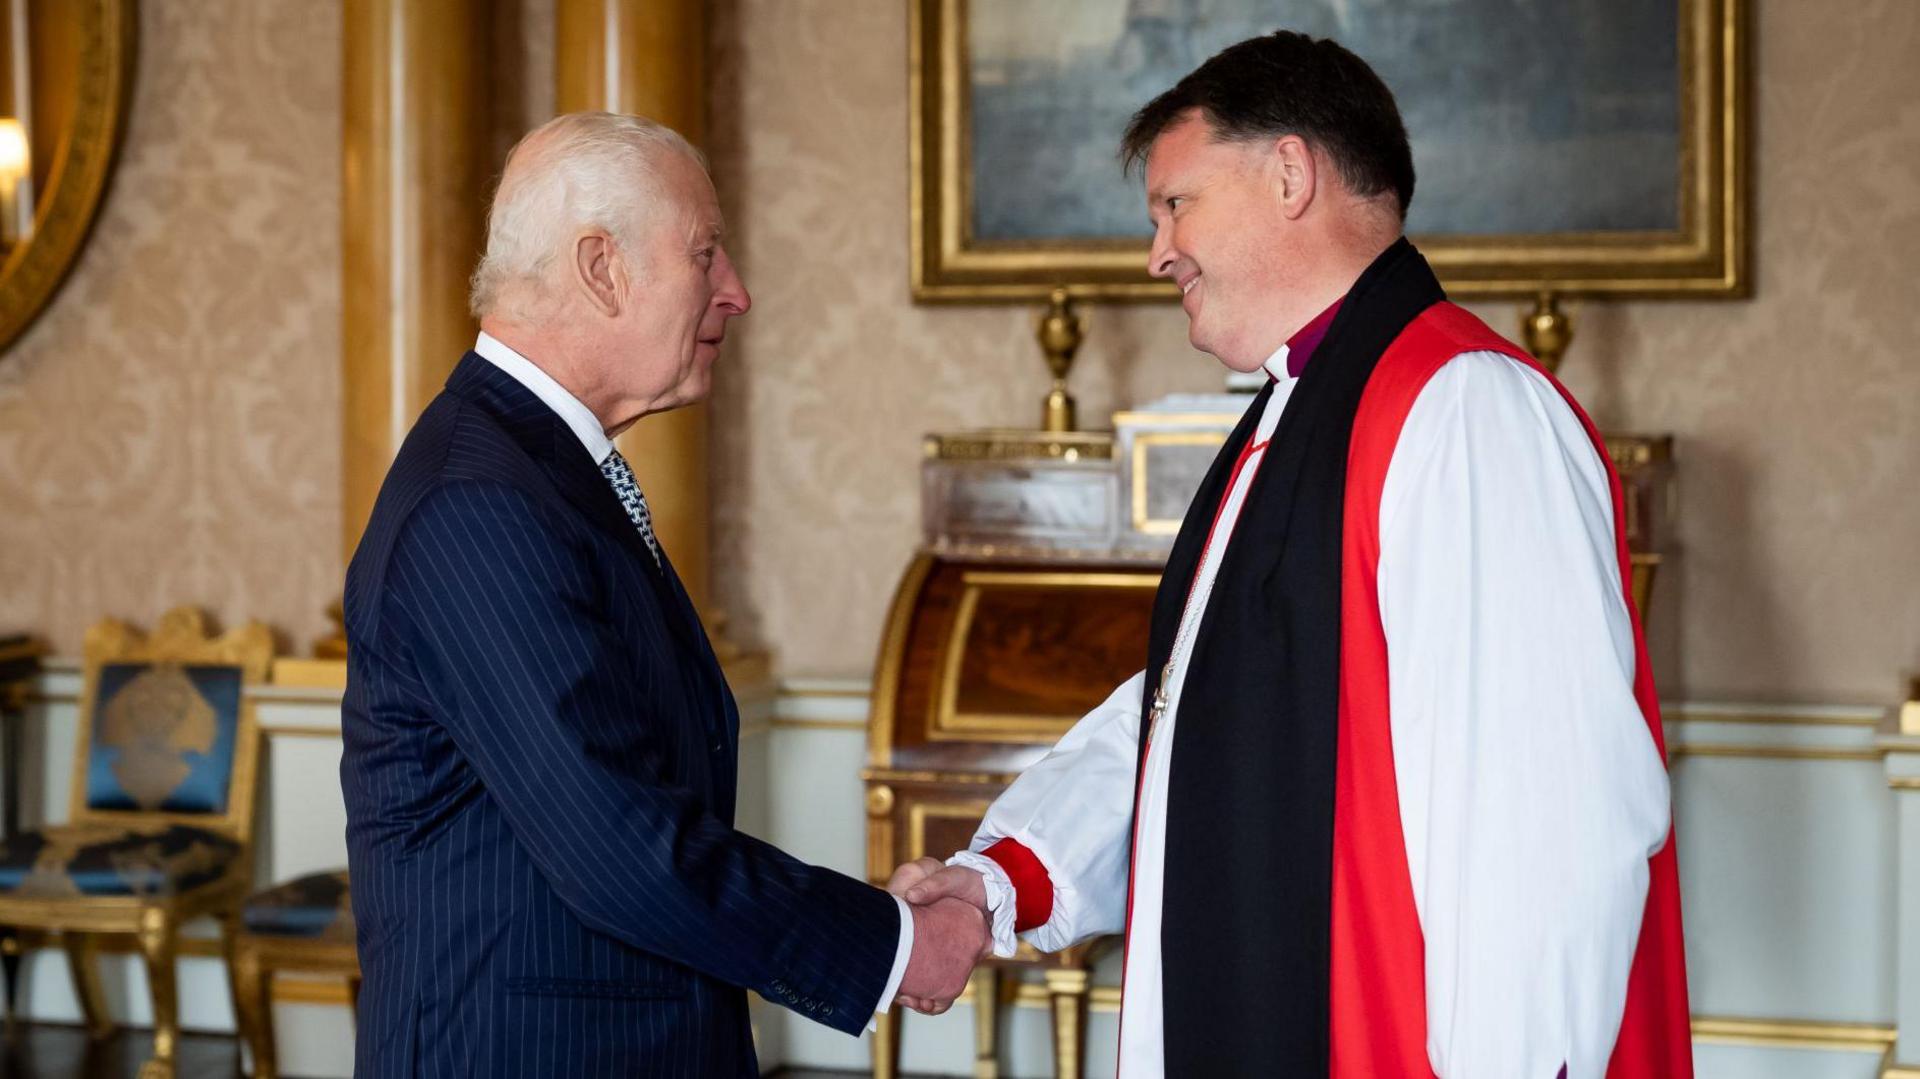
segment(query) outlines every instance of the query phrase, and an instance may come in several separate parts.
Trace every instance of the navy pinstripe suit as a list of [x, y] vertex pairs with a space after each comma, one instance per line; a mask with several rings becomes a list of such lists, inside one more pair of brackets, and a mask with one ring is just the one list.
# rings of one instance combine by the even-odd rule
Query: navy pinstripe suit
[[355, 1068], [359, 1076], [728, 1076], [757, 1074], [743, 986], [849, 1034], [862, 1029], [891, 973], [900, 927], [896, 901], [866, 884], [797, 861], [732, 828], [737, 756], [736, 706], [672, 567], [657, 567], [588, 452], [552, 410], [507, 374], [469, 353], [398, 452], [348, 573], [345, 604], [350, 649], [342, 767], [353, 897], [363, 971]]

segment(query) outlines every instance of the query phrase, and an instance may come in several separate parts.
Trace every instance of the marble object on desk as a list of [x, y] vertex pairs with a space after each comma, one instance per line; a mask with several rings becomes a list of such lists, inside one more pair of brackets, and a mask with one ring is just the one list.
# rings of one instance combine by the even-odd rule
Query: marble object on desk
[[925, 543], [929, 549], [983, 554], [1050, 553], [1063, 556], [1111, 548], [1116, 534], [1116, 495], [1111, 436], [1103, 432], [1054, 433], [1007, 430], [984, 430], [927, 436], [922, 471], [922, 510]]

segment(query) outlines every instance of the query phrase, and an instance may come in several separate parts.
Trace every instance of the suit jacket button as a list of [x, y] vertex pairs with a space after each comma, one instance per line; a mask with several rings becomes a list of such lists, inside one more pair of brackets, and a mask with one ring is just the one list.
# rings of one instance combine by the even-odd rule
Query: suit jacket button
[[826, 1005], [822, 1007], [820, 1014], [824, 1017], [831, 1017], [834, 1013], [834, 1008], [830, 1005]]

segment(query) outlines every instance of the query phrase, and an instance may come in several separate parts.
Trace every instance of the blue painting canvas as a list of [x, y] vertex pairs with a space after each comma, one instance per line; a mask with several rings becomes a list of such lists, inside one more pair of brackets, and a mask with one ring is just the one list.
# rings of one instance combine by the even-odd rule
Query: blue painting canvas
[[1678, 0], [1094, 0], [1041, 4], [1018, 0], [970, 0], [966, 28], [973, 239], [986, 244], [1071, 240], [1137, 240], [1148, 232], [1139, 176], [1123, 177], [1116, 154], [1120, 134], [1134, 110], [1234, 41], [1281, 28], [1334, 38], [1369, 62], [1394, 91], [1409, 131], [1418, 177], [1408, 228], [1415, 235], [1496, 236], [1529, 234], [1670, 232], [1680, 229], [1681, 122]]

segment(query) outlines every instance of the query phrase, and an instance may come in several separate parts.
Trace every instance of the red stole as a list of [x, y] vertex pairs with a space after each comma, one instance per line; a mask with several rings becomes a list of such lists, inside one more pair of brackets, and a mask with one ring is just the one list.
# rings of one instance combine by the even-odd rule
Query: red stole
[[[1331, 983], [1331, 1075], [1356, 1078], [1430, 1077], [1423, 941], [1409, 876], [1395, 780], [1390, 726], [1387, 654], [1375, 584], [1379, 557], [1379, 503], [1386, 472], [1405, 420], [1420, 390], [1440, 367], [1460, 352], [1492, 350], [1546, 373], [1535, 361], [1461, 308], [1445, 301], [1429, 308], [1409, 324], [1379, 360], [1359, 404], [1350, 445], [1345, 505], [1341, 673], [1334, 818]], [[1625, 1012], [1608, 1073], [1609, 1079], [1683, 1079], [1693, 1073], [1675, 847], [1672, 834], [1651, 861], [1647, 905], [1630, 977]], [[1640, 617], [1628, 595], [1637, 651], [1635, 693], [1655, 745], [1666, 752]], [[1609, 463], [1622, 588], [1631, 581], [1621, 486]], [[1599, 432], [1565, 389], [1547, 375], [1585, 426], [1604, 462], [1609, 460]]]

